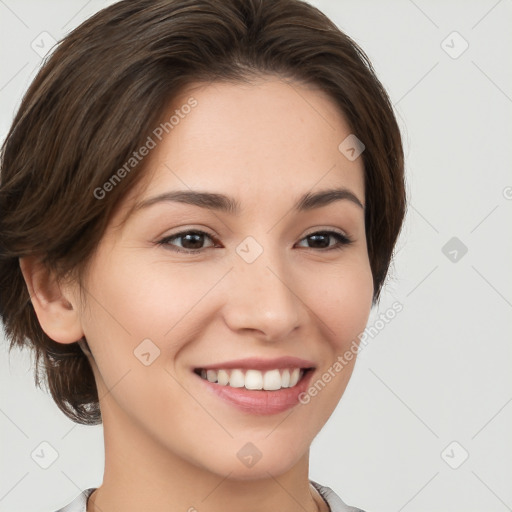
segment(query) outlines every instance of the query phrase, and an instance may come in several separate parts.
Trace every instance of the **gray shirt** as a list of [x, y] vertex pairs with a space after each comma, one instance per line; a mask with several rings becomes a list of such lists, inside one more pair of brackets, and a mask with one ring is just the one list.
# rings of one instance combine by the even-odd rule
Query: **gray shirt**
[[[311, 480], [310, 482], [320, 494], [328, 505], [331, 512], [365, 512], [360, 509], [351, 507], [344, 503], [338, 495], [331, 489], [329, 487], [323, 486]], [[96, 488], [88, 488], [75, 498], [71, 503], [55, 512], [86, 512], [86, 507], [88, 498]]]

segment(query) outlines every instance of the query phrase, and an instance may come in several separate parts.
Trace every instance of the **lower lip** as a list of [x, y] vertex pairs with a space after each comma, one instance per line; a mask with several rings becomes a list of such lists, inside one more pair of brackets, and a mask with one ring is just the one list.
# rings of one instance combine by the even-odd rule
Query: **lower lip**
[[294, 387], [271, 391], [261, 390], [249, 390], [244, 387], [240, 388], [236, 388], [211, 382], [195, 374], [197, 378], [201, 380], [209, 391], [214, 393], [226, 402], [244, 412], [253, 414], [264, 415], [276, 414], [287, 410], [295, 406], [299, 403], [299, 397], [308, 387], [314, 370], [309, 370]]

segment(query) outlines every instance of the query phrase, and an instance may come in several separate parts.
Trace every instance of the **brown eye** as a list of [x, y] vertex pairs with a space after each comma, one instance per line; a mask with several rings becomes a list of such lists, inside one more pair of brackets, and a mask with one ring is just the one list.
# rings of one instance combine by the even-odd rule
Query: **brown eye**
[[[204, 245], [206, 239], [212, 240], [212, 237], [203, 231], [195, 230], [191, 230], [175, 234], [164, 238], [157, 243], [160, 245], [165, 246], [177, 252], [191, 253], [200, 252], [205, 248]], [[173, 242], [176, 240], [181, 240], [181, 245], [176, 246]]]
[[[158, 244], [176, 252], [185, 253], [199, 253], [208, 248], [215, 247], [214, 242], [205, 248], [204, 244], [207, 239], [213, 242], [213, 238], [206, 232], [199, 230], [191, 230], [178, 233], [161, 239]], [[302, 239], [304, 241], [308, 241], [308, 249], [319, 250], [327, 250], [340, 249], [352, 243], [352, 240], [345, 235], [335, 231], [321, 231], [312, 233]], [[334, 243], [330, 242], [334, 239]], [[179, 244], [175, 243], [179, 240]]]
[[[320, 231], [308, 235], [302, 240], [307, 240], [309, 244], [308, 248], [315, 249], [327, 249], [327, 250], [343, 248], [353, 242], [345, 235], [341, 233], [334, 231]], [[330, 243], [331, 239], [335, 239], [335, 243], [333, 244]]]

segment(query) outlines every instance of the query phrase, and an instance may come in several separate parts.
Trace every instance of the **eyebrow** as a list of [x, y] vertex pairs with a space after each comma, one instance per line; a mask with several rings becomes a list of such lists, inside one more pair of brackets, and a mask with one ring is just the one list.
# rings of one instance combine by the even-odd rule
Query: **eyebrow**
[[[134, 209], [137, 210], [148, 207], [161, 202], [175, 202], [182, 203], [227, 213], [234, 215], [239, 214], [241, 210], [240, 203], [235, 199], [222, 194], [216, 193], [187, 190], [180, 190], [163, 193], [147, 199], [136, 205]], [[355, 204], [364, 210], [364, 206], [355, 194], [346, 188], [337, 188], [318, 191], [313, 193], [309, 192], [300, 197], [293, 208], [298, 212], [307, 211], [325, 206], [341, 200], [347, 200]]]

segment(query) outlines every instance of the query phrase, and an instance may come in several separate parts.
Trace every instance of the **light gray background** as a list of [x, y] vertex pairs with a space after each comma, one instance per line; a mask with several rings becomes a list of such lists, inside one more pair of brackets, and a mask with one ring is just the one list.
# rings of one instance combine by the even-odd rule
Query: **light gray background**
[[[512, 305], [511, 240], [512, 194], [511, 151], [512, 131], [511, 0], [452, 1], [400, 0], [316, 0], [312, 1], [363, 47], [372, 61], [395, 106], [403, 133], [406, 154], [409, 206], [405, 227], [398, 244], [395, 264], [379, 309], [373, 310], [369, 326], [397, 299], [405, 308], [373, 338], [360, 355], [352, 380], [337, 410], [312, 444], [310, 478], [333, 488], [345, 501], [370, 511], [512, 511], [512, 371]], [[5, 342], [0, 344], [0, 449], [0, 512], [53, 511], [72, 500], [83, 488], [101, 485], [103, 468], [103, 427], [82, 427], [69, 422], [46, 394], [34, 388], [30, 355], [13, 351], [8, 359]], [[90, 15], [110, 3], [97, 0], [50, 1], [0, 0], [0, 140], [4, 139], [14, 112], [42, 60], [30, 45], [44, 30], [58, 40]], [[58, 460], [46, 470], [35, 463], [30, 454], [45, 440], [58, 451]], [[457, 237], [456, 246], [441, 250], [452, 237]], [[470, 47], [460, 56], [466, 40]], [[461, 242], [468, 248], [462, 256]]]

